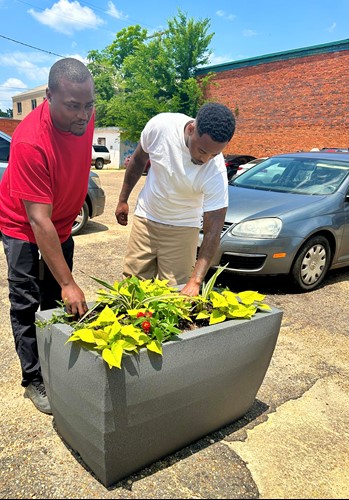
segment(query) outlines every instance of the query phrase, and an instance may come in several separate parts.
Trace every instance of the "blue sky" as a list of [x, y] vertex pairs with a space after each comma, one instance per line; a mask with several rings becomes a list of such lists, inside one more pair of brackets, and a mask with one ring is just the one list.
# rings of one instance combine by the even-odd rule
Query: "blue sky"
[[85, 62], [89, 50], [101, 50], [112, 42], [117, 32], [126, 26], [139, 24], [151, 33], [161, 30], [167, 25], [167, 20], [178, 14], [178, 9], [196, 20], [208, 18], [210, 22], [210, 33], [215, 33], [210, 48], [214, 51], [210, 63], [217, 64], [283, 51], [322, 44], [349, 38], [349, 0], [238, 0], [218, 0], [214, 1], [200, 0], [161, 0], [92, 0], [88, 2], [81, 0], [0, 0], [0, 109], [5, 110], [12, 107], [11, 96], [46, 83], [50, 66], [61, 56], [77, 57]]

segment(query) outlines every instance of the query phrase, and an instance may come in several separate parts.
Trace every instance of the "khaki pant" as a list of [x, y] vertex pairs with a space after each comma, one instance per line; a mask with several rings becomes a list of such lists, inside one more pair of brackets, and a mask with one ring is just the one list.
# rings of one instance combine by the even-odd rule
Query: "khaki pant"
[[124, 261], [123, 273], [124, 277], [134, 275], [140, 278], [149, 279], [155, 278], [164, 279], [168, 279], [170, 285], [178, 285], [187, 283], [195, 265], [198, 242], [199, 229], [191, 227], [181, 227], [158, 223], [141, 217], [134, 216], [132, 227]]

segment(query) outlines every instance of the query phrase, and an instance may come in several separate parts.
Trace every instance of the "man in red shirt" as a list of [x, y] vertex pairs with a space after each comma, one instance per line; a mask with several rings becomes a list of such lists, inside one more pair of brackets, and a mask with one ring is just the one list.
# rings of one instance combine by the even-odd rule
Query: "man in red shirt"
[[42, 378], [36, 340], [35, 314], [39, 307], [43, 310], [57, 307], [57, 301], [63, 301], [69, 314], [82, 316], [87, 310], [84, 294], [75, 281], [72, 275], [74, 244], [71, 234], [72, 225], [84, 202], [87, 193], [94, 128], [94, 84], [90, 72], [82, 62], [72, 58], [66, 58], [55, 62], [50, 71], [45, 101], [28, 115], [16, 128], [11, 142], [9, 163], [0, 185], [0, 228], [8, 266], [9, 295], [11, 306], [10, 315], [16, 350], [20, 360], [22, 372], [22, 385], [25, 389], [24, 396], [29, 398], [41, 412], [52, 414]]

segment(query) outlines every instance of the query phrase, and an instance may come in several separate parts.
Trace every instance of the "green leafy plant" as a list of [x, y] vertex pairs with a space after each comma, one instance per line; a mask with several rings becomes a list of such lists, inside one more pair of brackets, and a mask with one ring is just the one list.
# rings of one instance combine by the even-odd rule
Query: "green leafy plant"
[[223, 322], [229, 319], [250, 319], [258, 311], [271, 311], [270, 307], [262, 302], [266, 296], [254, 291], [246, 291], [236, 294], [227, 289], [215, 289], [215, 283], [219, 274], [223, 271], [224, 267], [218, 269], [208, 282], [203, 285], [200, 295], [193, 297], [182, 295], [177, 288], [169, 286], [167, 280], [143, 280], [133, 276], [110, 284], [97, 278], [91, 278], [104, 288], [97, 290], [97, 300], [82, 318], [75, 322], [65, 311], [62, 303], [59, 311], [54, 313], [48, 322], [37, 322], [36, 325], [41, 328], [53, 323], [69, 323], [73, 331], [67, 342], [80, 342], [84, 347], [98, 351], [110, 368], [114, 367], [121, 368], [123, 354], [137, 354], [141, 348], [145, 348], [162, 356], [162, 344], [181, 335], [191, 329]]

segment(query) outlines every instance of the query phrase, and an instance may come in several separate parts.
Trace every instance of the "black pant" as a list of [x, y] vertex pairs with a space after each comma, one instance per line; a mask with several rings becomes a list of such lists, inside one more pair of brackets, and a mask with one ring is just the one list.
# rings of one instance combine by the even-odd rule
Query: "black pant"
[[[39, 308], [43, 310], [57, 308], [57, 301], [61, 301], [61, 288], [40, 255], [37, 245], [1, 234], [8, 267], [8, 277], [10, 306], [10, 317], [15, 343], [15, 347], [20, 360], [22, 371], [22, 386], [26, 387], [33, 381], [41, 381], [42, 378], [36, 339], [35, 314]], [[66, 261], [71, 271], [73, 266], [74, 242], [71, 236], [62, 245], [62, 250]]]

